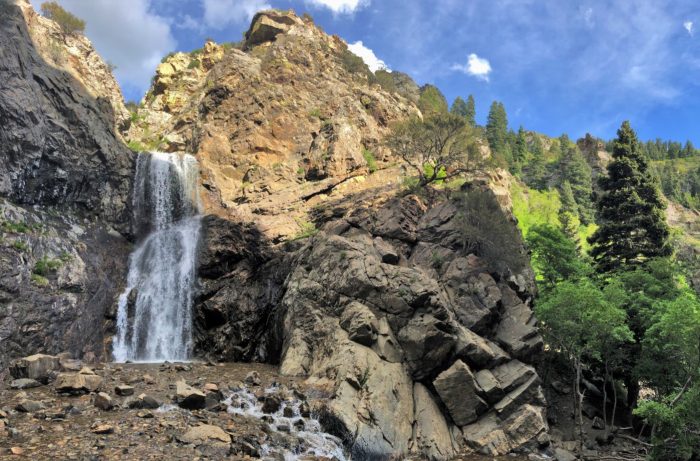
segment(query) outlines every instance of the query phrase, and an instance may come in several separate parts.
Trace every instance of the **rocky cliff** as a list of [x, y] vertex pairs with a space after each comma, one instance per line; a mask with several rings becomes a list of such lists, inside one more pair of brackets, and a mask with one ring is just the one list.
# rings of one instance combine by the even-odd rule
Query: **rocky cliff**
[[[380, 86], [339, 37], [328, 36], [310, 21], [285, 12], [269, 11], [256, 15], [243, 43], [223, 46], [210, 42], [197, 52], [172, 54], [159, 66], [151, 88], [138, 111], [127, 118], [108, 69], [82, 37], [64, 37], [51, 22], [36, 16], [26, 2], [3, 4], [0, 43], [14, 45], [0, 47], [0, 121], [3, 125], [0, 168], [3, 226], [0, 290], [0, 368], [9, 356], [68, 350], [84, 358], [108, 358], [111, 320], [128, 255], [129, 216], [134, 154], [123, 145], [122, 134], [135, 150], [187, 151], [199, 159], [204, 213], [194, 317], [195, 355], [217, 361], [245, 361], [275, 363], [282, 374], [298, 376], [325, 403], [315, 409], [325, 430], [338, 436], [356, 459], [383, 459], [410, 454], [444, 460], [473, 450], [496, 456], [542, 441], [546, 434], [545, 403], [534, 364], [542, 345], [531, 310], [534, 282], [520, 235], [507, 210], [503, 173], [468, 183], [461, 190], [420, 196], [399, 191], [404, 167], [381, 143], [392, 121], [420, 114], [405, 75], [390, 90]], [[106, 80], [105, 93], [95, 81]]]
[[0, 1], [0, 275], [0, 367], [4, 368], [8, 357], [39, 351], [59, 352], [64, 350], [101, 357], [103, 350], [104, 315], [113, 302], [116, 287], [121, 284], [129, 245], [114, 229], [129, 233], [129, 198], [133, 169], [133, 155], [119, 138], [117, 129], [126, 116], [119, 89], [106, 64], [101, 60], [85, 37], [63, 35], [55, 23], [37, 15], [26, 0]]

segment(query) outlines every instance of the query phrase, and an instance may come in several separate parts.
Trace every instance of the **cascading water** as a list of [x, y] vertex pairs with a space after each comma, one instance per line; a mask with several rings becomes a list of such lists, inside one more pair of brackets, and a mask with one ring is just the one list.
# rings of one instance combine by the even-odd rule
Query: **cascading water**
[[143, 153], [138, 156], [133, 199], [137, 237], [141, 239], [131, 256], [126, 289], [118, 299], [117, 334], [113, 349], [114, 360], [118, 362], [131, 361], [180, 361], [189, 359], [192, 342], [192, 310], [196, 255], [200, 231], [199, 200], [197, 189], [198, 165], [195, 157], [185, 154]]

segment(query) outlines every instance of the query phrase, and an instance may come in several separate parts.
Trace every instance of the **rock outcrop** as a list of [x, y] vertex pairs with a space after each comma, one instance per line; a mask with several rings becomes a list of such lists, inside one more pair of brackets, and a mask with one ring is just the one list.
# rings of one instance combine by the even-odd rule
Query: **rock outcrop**
[[348, 47], [339, 37], [327, 35], [317, 27], [290, 12], [269, 11], [256, 14], [244, 43], [225, 47], [209, 42], [202, 49], [190, 54], [176, 53], [165, 60], [158, 69], [152, 87], [145, 97], [136, 122], [126, 134], [130, 139], [168, 151], [186, 151], [196, 155], [201, 165], [206, 211], [225, 217], [255, 222], [273, 242], [287, 240], [302, 232], [308, 220], [307, 212], [328, 197], [343, 197], [349, 189], [364, 189], [399, 182], [400, 168], [381, 170], [368, 177], [370, 161], [383, 168], [397, 161], [381, 143], [390, 123], [419, 112], [414, 103], [397, 92], [390, 92], [369, 81], [365, 71], [347, 66]]
[[133, 173], [134, 155], [121, 140], [117, 129], [128, 117], [117, 85], [109, 69], [84, 36], [62, 34], [57, 24], [36, 14], [27, 0], [0, 1], [0, 164], [0, 368], [4, 368], [9, 358], [40, 352], [58, 353], [65, 350], [88, 357], [102, 356], [105, 318], [123, 280], [129, 245], [117, 231], [130, 233], [130, 190]]
[[[327, 405], [325, 421], [359, 459], [420, 452], [442, 459], [466, 449], [502, 455], [548, 430], [543, 414], [545, 404], [536, 370], [524, 362], [534, 360], [543, 343], [532, 323], [531, 294], [515, 282], [533, 277], [525, 262], [515, 271], [502, 272], [489, 261], [464, 251], [462, 231], [457, 202], [443, 200], [432, 206], [414, 195], [390, 200], [380, 207], [356, 208], [340, 219], [327, 221], [315, 236], [274, 249], [255, 241], [263, 237], [251, 227], [213, 220], [205, 224], [207, 238], [201, 258], [205, 291], [216, 288], [196, 305], [198, 347], [220, 359], [252, 359], [279, 362], [281, 373], [308, 377], [307, 382], [335, 396]], [[503, 433], [497, 443], [481, 434], [493, 426]], [[513, 223], [510, 238], [520, 239]], [[522, 425], [529, 425], [524, 436]]]

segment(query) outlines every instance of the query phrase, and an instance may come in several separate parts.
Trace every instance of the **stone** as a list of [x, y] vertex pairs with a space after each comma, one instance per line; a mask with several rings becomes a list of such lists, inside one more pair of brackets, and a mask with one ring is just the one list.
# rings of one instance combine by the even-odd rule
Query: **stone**
[[376, 317], [368, 307], [358, 302], [351, 302], [344, 310], [340, 318], [340, 324], [343, 329], [348, 332], [350, 339], [365, 346], [370, 346], [375, 342], [377, 335], [378, 323]]
[[46, 383], [51, 373], [60, 369], [60, 365], [59, 358], [54, 356], [43, 354], [36, 354], [16, 360], [10, 365], [10, 373], [13, 378], [18, 379], [23, 378], [34, 379]]
[[603, 420], [600, 417], [596, 416], [593, 419], [592, 423], [592, 427], [595, 429], [601, 430], [605, 429], [605, 425]]
[[219, 390], [219, 386], [213, 383], [207, 383], [203, 386], [203, 390], [204, 390], [208, 392], [218, 392]]
[[133, 386], [125, 385], [119, 385], [115, 387], [115, 393], [120, 396], [130, 396], [134, 394], [134, 390], [135, 390]]
[[76, 372], [80, 371], [83, 365], [80, 360], [71, 359], [70, 357], [60, 357], [60, 370], [67, 372]]
[[521, 302], [513, 290], [505, 285], [500, 285], [501, 291], [504, 298], [504, 307], [500, 322], [496, 332], [496, 339], [504, 348], [516, 358], [529, 358], [540, 351], [543, 346], [543, 341], [537, 329], [537, 322], [529, 306]]
[[448, 410], [455, 424], [459, 426], [465, 426], [472, 423], [477, 420], [478, 416], [486, 411], [489, 406], [479, 397], [478, 393], [482, 392], [477, 383], [475, 378], [470, 369], [463, 361], [457, 360], [450, 368], [442, 372], [433, 382], [435, 389]]
[[150, 374], [144, 374], [142, 379], [145, 384], [155, 384], [156, 381], [155, 380]]
[[176, 383], [176, 399], [179, 406], [186, 409], [203, 409], [206, 405], [206, 395], [202, 392], [186, 384], [185, 381], [181, 380]]
[[190, 428], [183, 434], [177, 437], [178, 440], [183, 443], [192, 444], [196, 446], [202, 445], [223, 446], [228, 446], [231, 441], [231, 436], [218, 426], [205, 424]]
[[292, 24], [297, 22], [298, 18], [279, 12], [268, 10], [269, 11], [260, 12], [255, 15], [252, 21], [250, 29], [245, 34], [247, 46], [254, 46], [266, 42], [273, 41], [277, 35], [287, 32]]
[[26, 378], [14, 379], [10, 384], [11, 389], [28, 389], [43, 386], [40, 382], [34, 379]]
[[244, 380], [245, 383], [249, 385], [255, 386], [259, 386], [261, 384], [261, 380], [258, 372], [256, 371], [250, 371], [246, 376]]
[[425, 454], [431, 459], [449, 459], [453, 457], [454, 453], [452, 438], [448, 424], [433, 397], [425, 386], [419, 383], [414, 383], [415, 425], [416, 429], [412, 442], [414, 451]]
[[136, 413], [137, 417], [144, 419], [149, 419], [154, 418], [154, 416], [152, 412], [147, 410], [141, 410]]
[[20, 412], [27, 413], [32, 413], [44, 409], [45, 407], [42, 402], [37, 401], [33, 400], [29, 400], [25, 399], [16, 405], [15, 409]]
[[24, 450], [20, 447], [14, 446], [10, 448], [10, 451], [13, 455], [20, 456], [24, 454]]
[[106, 411], [111, 410], [114, 406], [113, 400], [108, 394], [103, 392], [100, 392], [95, 395], [93, 402], [94, 406], [102, 410]]
[[462, 428], [464, 438], [468, 445], [479, 452], [493, 456], [505, 455], [514, 449], [533, 440], [538, 440], [539, 435], [546, 434], [548, 427], [544, 419], [544, 408], [525, 404], [505, 420], [500, 420], [495, 412], [489, 412], [476, 422]]
[[554, 450], [554, 459], [557, 461], [576, 461], [577, 459], [576, 455], [575, 455], [569, 451], [559, 447], [555, 447]]
[[551, 382], [551, 387], [558, 393], [562, 395], [567, 395], [571, 392], [571, 388], [560, 381], [556, 380], [555, 380]]
[[518, 360], [513, 360], [492, 369], [491, 372], [499, 384], [500, 389], [505, 393], [508, 393], [519, 386], [528, 381], [533, 377], [536, 376], [536, 372], [533, 367], [524, 364]]
[[380, 237], [375, 237], [373, 241], [375, 249], [377, 250], [381, 259], [382, 263], [394, 265], [398, 264], [400, 259], [399, 255], [395, 248], [390, 244]]
[[500, 383], [491, 371], [487, 369], [479, 371], [474, 375], [477, 383], [481, 389], [486, 401], [491, 404], [495, 403], [501, 399], [505, 395]]
[[280, 409], [281, 405], [281, 400], [276, 396], [266, 396], [264, 399], [263, 405], [261, 410], [263, 413], [270, 414], [276, 413]]
[[79, 374], [84, 375], [96, 375], [96, 374], [92, 368], [85, 366], [84, 366], [79, 370]]
[[96, 434], [110, 434], [114, 433], [114, 427], [111, 425], [107, 424], [95, 423], [91, 428], [91, 432], [95, 433]]
[[80, 373], [76, 374], [72, 373], [59, 373], [54, 384], [56, 391], [60, 393], [67, 393], [76, 394], [93, 392], [99, 388], [102, 384], [103, 380], [100, 376], [93, 374], [88, 374]]
[[138, 397], [134, 398], [129, 398], [124, 401], [124, 405], [131, 409], [156, 409], [160, 407], [160, 403], [154, 398], [142, 392]]
[[539, 382], [539, 377], [536, 375], [518, 387], [514, 389], [492, 407], [500, 415], [504, 417], [516, 410], [522, 404], [528, 402], [539, 404], [544, 404], [545, 400]]

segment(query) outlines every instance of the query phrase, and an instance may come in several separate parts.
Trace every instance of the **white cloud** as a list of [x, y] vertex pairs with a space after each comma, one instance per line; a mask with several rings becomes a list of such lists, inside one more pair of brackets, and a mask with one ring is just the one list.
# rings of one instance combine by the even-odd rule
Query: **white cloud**
[[693, 21], [688, 20], [683, 23], [683, 26], [691, 36], [694, 34], [694, 25]]
[[370, 0], [306, 0], [307, 2], [315, 6], [330, 8], [334, 13], [339, 14], [347, 13], [345, 14], [353, 13], [357, 10], [369, 4]]
[[[58, 0], [63, 7], [86, 21], [86, 34], [102, 57], [117, 67], [115, 73], [122, 86], [130, 86], [144, 93], [161, 58], [176, 47], [176, 41], [173, 37], [169, 20], [153, 13], [150, 0], [133, 0], [125, 1], [103, 0]], [[38, 9], [43, 0], [32, 0], [34, 7]]]
[[593, 8], [589, 7], [583, 13], [584, 21], [586, 25], [590, 28], [594, 26], [594, 22], [593, 17], [594, 12]]
[[348, 45], [348, 49], [353, 53], [363, 59], [372, 72], [376, 72], [377, 70], [382, 69], [386, 70], [390, 72], [384, 61], [378, 58], [373, 51], [365, 46], [361, 40], [356, 42]]
[[463, 72], [476, 78], [485, 81], [489, 82], [489, 75], [492, 70], [491, 66], [488, 60], [484, 58], [480, 58], [477, 54], [473, 53], [468, 56], [468, 61], [466, 65], [454, 64], [451, 69]]
[[271, 8], [270, 4], [263, 0], [202, 0], [204, 11], [203, 17], [205, 25], [215, 29], [222, 29], [232, 23], [241, 23], [250, 21], [257, 11]]

